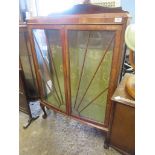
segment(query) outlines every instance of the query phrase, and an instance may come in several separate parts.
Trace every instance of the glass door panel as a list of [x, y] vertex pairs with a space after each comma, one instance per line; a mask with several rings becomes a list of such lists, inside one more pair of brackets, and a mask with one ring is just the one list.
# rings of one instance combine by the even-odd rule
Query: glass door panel
[[106, 110], [107, 98], [108, 88], [109, 84], [109, 80], [111, 69], [113, 50], [114, 45], [115, 33], [114, 31], [91, 31], [69, 30], [68, 33], [69, 48], [70, 66], [70, 79], [71, 95], [71, 99], [72, 115], [73, 115], [103, 124]]
[[58, 30], [49, 30], [37, 29], [33, 29], [33, 35], [34, 39], [37, 58], [39, 66], [39, 72], [40, 70], [42, 88], [43, 92], [43, 96], [44, 100], [56, 108], [63, 111], [66, 111], [66, 109], [64, 83], [64, 79], [63, 64], [62, 49], [60, 35], [60, 31]]

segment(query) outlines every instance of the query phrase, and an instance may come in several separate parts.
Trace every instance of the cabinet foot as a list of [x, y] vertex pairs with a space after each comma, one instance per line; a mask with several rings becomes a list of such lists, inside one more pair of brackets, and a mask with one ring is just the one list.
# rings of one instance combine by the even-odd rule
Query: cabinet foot
[[43, 119], [46, 119], [47, 118], [47, 114], [45, 108], [45, 107], [46, 106], [42, 105], [41, 106], [42, 109], [44, 114], [42, 116]]
[[109, 148], [109, 144], [106, 142], [104, 142], [104, 149], [108, 149]]
[[104, 144], [104, 148], [107, 149], [109, 148], [109, 140], [110, 136], [109, 138], [109, 132], [107, 132], [105, 138]]
[[47, 114], [44, 113], [42, 116], [43, 119], [46, 119], [47, 118]]

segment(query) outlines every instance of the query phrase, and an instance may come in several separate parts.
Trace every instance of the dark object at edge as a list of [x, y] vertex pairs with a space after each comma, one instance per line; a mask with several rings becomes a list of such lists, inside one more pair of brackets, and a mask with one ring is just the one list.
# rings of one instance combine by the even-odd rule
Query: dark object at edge
[[124, 11], [123, 12], [122, 7], [118, 7], [114, 8], [104, 7], [96, 5], [88, 4], [79, 4], [72, 7], [72, 8], [63, 12], [59, 13], [52, 13], [47, 16], [59, 15], [63, 15], [78, 14], [91, 14], [106, 13], [121, 13], [126, 12], [128, 11]]

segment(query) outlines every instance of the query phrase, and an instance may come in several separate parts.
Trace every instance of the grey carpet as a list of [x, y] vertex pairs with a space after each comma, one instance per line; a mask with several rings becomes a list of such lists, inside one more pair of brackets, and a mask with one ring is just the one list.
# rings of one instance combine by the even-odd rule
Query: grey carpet
[[111, 148], [107, 150], [103, 148], [104, 142], [104, 135], [102, 131], [80, 123], [70, 118], [57, 113], [51, 112], [53, 111], [48, 110], [48, 115], [47, 119], [43, 119], [41, 116], [30, 125], [27, 129], [23, 129], [23, 125], [27, 121], [28, 117], [27, 115], [21, 112], [20, 113], [20, 120], [19, 137], [20, 155], [120, 155], [118, 152]]

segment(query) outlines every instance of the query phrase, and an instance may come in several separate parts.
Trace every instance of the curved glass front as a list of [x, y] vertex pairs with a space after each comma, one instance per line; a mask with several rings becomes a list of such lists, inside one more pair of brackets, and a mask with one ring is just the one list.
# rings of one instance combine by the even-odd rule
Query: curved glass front
[[62, 48], [60, 34], [59, 30], [55, 30], [51, 29], [50, 30], [44, 29], [33, 29], [33, 34], [35, 46], [35, 49], [39, 66], [39, 68], [41, 79], [43, 94], [43, 96], [44, 100], [56, 108], [60, 110], [65, 112], [66, 110], [65, 96], [64, 83], [63, 61], [62, 52]]

